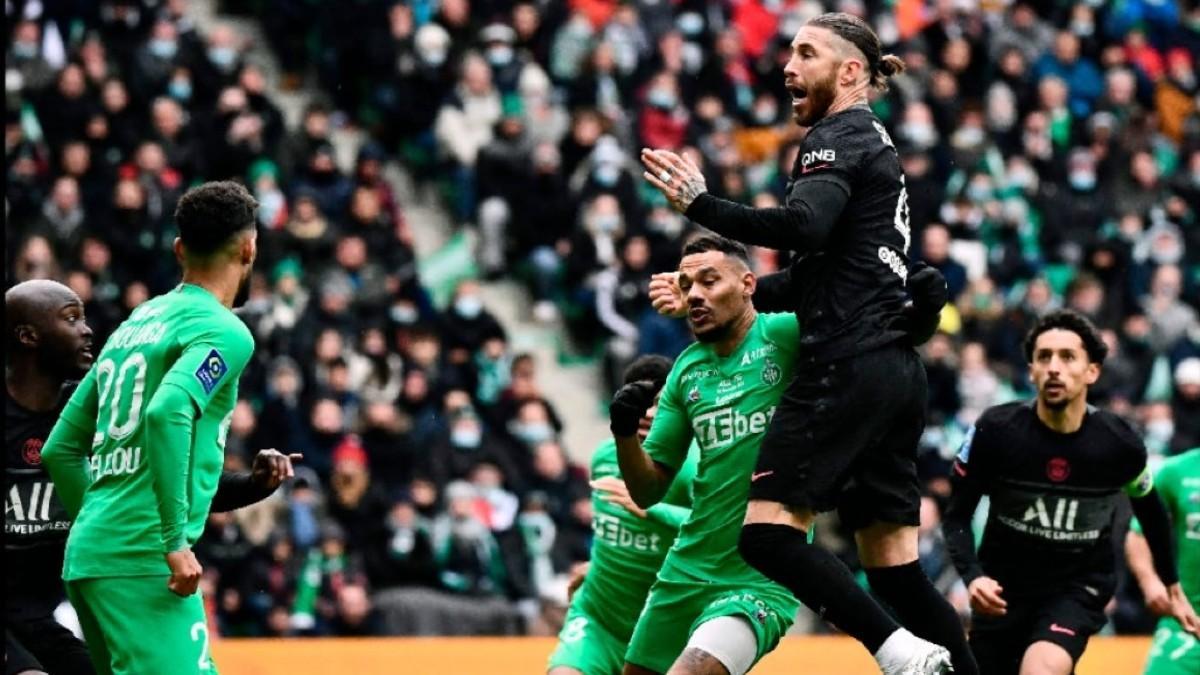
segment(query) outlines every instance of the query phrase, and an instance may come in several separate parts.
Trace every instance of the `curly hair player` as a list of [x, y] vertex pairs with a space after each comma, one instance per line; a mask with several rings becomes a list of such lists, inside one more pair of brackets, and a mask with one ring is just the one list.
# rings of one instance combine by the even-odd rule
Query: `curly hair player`
[[[797, 32], [784, 74], [797, 124], [807, 128], [782, 207], [755, 209], [707, 194], [703, 175], [694, 162], [669, 151], [644, 149], [645, 179], [662, 191], [674, 208], [702, 226], [742, 242], [796, 253], [789, 268], [763, 282], [782, 286], [803, 329], [794, 376], [763, 439], [739, 546], [745, 560], [862, 644], [884, 664], [919, 642], [914, 635], [946, 648], [928, 656], [927, 672], [942, 672], [948, 655], [956, 674], [969, 675], [977, 671], [956, 613], [923, 573], [917, 562], [920, 491], [914, 458], [924, 425], [927, 384], [923, 367], [903, 328], [906, 284], [910, 282], [907, 190], [894, 143], [868, 105], [869, 93], [905, 67], [898, 57], [882, 54], [879, 38], [863, 20], [841, 12], [815, 16]], [[805, 541], [816, 514], [835, 509], [855, 531], [859, 553], [874, 592], [894, 609], [906, 631], [858, 585], [847, 567], [831, 553]]]
[[174, 217], [180, 233], [174, 249], [183, 269], [183, 282], [172, 291], [143, 303], [116, 329], [66, 405], [43, 448], [42, 459], [68, 514], [75, 520], [67, 540], [63, 570], [68, 596], [77, 611], [97, 673], [214, 673], [202, 598], [196, 593], [202, 570], [191, 549], [203, 530], [221, 475], [225, 437], [237, 398], [237, 382], [255, 347], [252, 335], [231, 310], [245, 290], [256, 255], [255, 200], [242, 185], [232, 182], [211, 182], [189, 190], [180, 200]]
[[[1107, 349], [1095, 325], [1078, 313], [1061, 309], [1038, 320], [1023, 345], [1038, 396], [1033, 401], [1002, 404], [986, 410], [969, 433], [953, 466], [952, 493], [943, 524], [954, 564], [969, 588], [973, 617], [970, 645], [985, 675], [1069, 675], [1090, 639], [1106, 622], [1104, 609], [1116, 586], [1116, 555], [1112, 535], [1118, 500], [1128, 493], [1152, 554], [1154, 571], [1169, 590], [1169, 612], [1187, 632], [1195, 634], [1200, 622], [1179, 585], [1170, 520], [1147, 466], [1147, 451], [1139, 435], [1119, 416], [1087, 405], [1088, 388], [1098, 379]], [[970, 523], [983, 494], [991, 499], [981, 546], [977, 553]]]

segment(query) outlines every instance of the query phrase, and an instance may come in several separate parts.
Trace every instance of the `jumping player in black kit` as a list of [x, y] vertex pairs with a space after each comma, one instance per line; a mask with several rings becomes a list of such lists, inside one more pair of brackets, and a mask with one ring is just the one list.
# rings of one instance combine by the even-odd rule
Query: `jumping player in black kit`
[[[797, 124], [807, 128], [783, 207], [756, 210], [707, 194], [703, 175], [692, 161], [665, 150], [642, 150], [646, 178], [691, 220], [734, 240], [796, 253], [788, 270], [762, 281], [786, 297], [803, 328], [799, 363], [762, 444], [739, 548], [745, 560], [869, 648], [885, 673], [942, 673], [950, 655], [956, 674], [977, 673], [958, 616], [919, 568], [917, 549], [920, 495], [915, 463], [918, 441], [924, 427], [927, 384], [923, 367], [905, 330], [906, 283], [910, 281], [907, 193], [896, 150], [884, 127], [868, 107], [869, 91], [886, 87], [886, 79], [904, 68], [899, 58], [882, 54], [878, 37], [862, 20], [839, 12], [814, 17], [798, 32], [784, 72]], [[855, 529], [859, 553], [874, 592], [895, 610], [907, 630], [902, 628], [866, 593], [858, 589], [848, 568], [829, 552], [806, 543], [805, 534], [817, 513], [835, 509]]]
[[[973, 613], [971, 646], [984, 675], [1069, 675], [1092, 637], [1105, 623], [1104, 607], [1112, 597], [1116, 582], [1116, 550], [1112, 537], [1118, 501], [1128, 495], [1151, 550], [1156, 572], [1168, 589], [1172, 614], [1188, 632], [1196, 633], [1200, 623], [1178, 582], [1172, 530], [1167, 510], [1155, 490], [1145, 447], [1139, 435], [1119, 416], [1087, 405], [1087, 388], [1097, 380], [1107, 349], [1095, 326], [1080, 314], [1065, 309], [1042, 317], [1025, 340], [1025, 352], [1038, 396], [1035, 401], [1003, 404], [986, 410], [969, 433], [953, 466], [953, 492], [943, 523], [955, 566], [969, 588]], [[970, 524], [982, 495], [991, 498], [980, 551], [976, 550]]]
[[[16, 285], [5, 293], [8, 356], [6, 366], [5, 480], [6, 510], [4, 545], [6, 558], [5, 675], [48, 673], [58, 675], [95, 673], [85, 644], [53, 618], [54, 609], [66, 598], [61, 575], [65, 543], [71, 521], [54, 492], [54, 486], [41, 463], [40, 450], [79, 379], [87, 372], [93, 361], [92, 331], [86, 323], [82, 300], [67, 287], [51, 280], [33, 280]], [[301, 457], [262, 449], [255, 458], [251, 472], [227, 472], [221, 476], [213, 511], [230, 511], [267, 498], [292, 472], [291, 462]]]

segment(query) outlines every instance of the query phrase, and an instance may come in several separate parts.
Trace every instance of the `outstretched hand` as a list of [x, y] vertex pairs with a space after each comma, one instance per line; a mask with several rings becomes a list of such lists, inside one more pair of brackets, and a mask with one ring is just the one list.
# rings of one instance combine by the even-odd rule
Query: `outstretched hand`
[[590, 486], [595, 490], [602, 493], [601, 499], [605, 501], [622, 507], [639, 518], [647, 518], [647, 512], [636, 504], [629, 492], [628, 488], [624, 481], [613, 476], [607, 476], [590, 482]]
[[683, 214], [696, 198], [707, 191], [706, 182], [702, 171], [690, 157], [683, 157], [669, 150], [653, 150], [644, 147], [640, 156], [646, 170], [643, 175], [647, 181], [660, 190], [674, 209]]

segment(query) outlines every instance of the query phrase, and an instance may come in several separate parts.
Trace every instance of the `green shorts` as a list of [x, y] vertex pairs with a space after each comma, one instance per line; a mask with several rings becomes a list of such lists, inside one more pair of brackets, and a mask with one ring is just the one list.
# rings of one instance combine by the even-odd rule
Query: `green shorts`
[[209, 634], [201, 595], [197, 593], [185, 598], [172, 593], [167, 587], [168, 576], [156, 576], [92, 578], [65, 582], [68, 597], [77, 614], [97, 673], [141, 675], [156, 673], [217, 675], [209, 649]]
[[660, 579], [652, 586], [645, 608], [638, 621], [626, 655], [626, 662], [661, 673], [667, 672], [686, 646], [691, 635], [697, 627], [709, 620], [725, 616], [745, 617], [755, 633], [757, 644], [756, 662], [773, 649], [794, 621], [794, 612], [781, 609], [794, 607], [795, 601], [789, 595], [786, 599], [770, 589], [721, 585], [698, 582], [673, 582]]
[[1145, 669], [1145, 675], [1194, 675], [1200, 672], [1200, 641], [1194, 636], [1184, 631], [1178, 622], [1172, 618], [1164, 618], [1158, 623]]
[[547, 668], [566, 667], [574, 669], [585, 675], [613, 675], [622, 672], [627, 641], [619, 638], [599, 622], [573, 605], [568, 611], [558, 638], [558, 643], [550, 658]]

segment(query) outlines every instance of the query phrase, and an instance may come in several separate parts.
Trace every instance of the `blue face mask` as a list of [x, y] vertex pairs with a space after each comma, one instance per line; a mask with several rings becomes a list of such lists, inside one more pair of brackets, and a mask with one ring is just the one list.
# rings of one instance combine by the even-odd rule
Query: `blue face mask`
[[647, 97], [647, 102], [653, 107], [665, 110], [669, 110], [675, 107], [677, 100], [674, 94], [669, 89], [657, 88], [650, 91]]
[[502, 67], [506, 66], [512, 62], [514, 57], [514, 51], [512, 47], [506, 46], [489, 47], [486, 53], [488, 62], [495, 67]]
[[390, 310], [390, 316], [393, 321], [402, 325], [410, 325], [415, 323], [419, 317], [418, 311], [414, 308], [406, 305], [395, 305]]
[[17, 58], [26, 59], [30, 59], [36, 57], [38, 53], [38, 46], [36, 43], [16, 42], [12, 46], [13, 53]]
[[477, 297], [472, 295], [458, 298], [455, 303], [455, 309], [457, 313], [466, 318], [471, 319], [478, 317], [483, 308], [482, 301]]
[[1082, 172], [1072, 172], [1069, 176], [1069, 182], [1076, 190], [1085, 191], [1093, 189], [1096, 185], [1096, 177], [1094, 173]]
[[233, 66], [237, 56], [236, 50], [230, 47], [213, 47], [208, 49], [207, 54], [210, 61], [220, 69], [227, 70]]
[[149, 42], [148, 48], [151, 54], [161, 59], [169, 59], [174, 57], [177, 52], [177, 43], [172, 40], [154, 39]]
[[192, 95], [192, 87], [190, 82], [185, 80], [173, 80], [168, 85], [168, 94], [173, 98], [179, 101], [188, 101]]
[[552, 439], [554, 434], [553, 429], [548, 424], [540, 423], [534, 423], [530, 424], [518, 424], [514, 430], [514, 434], [523, 441], [532, 446], [545, 441]]
[[472, 428], [458, 428], [451, 431], [451, 442], [455, 447], [462, 448], [477, 448], [481, 443], [481, 434], [480, 430]]
[[606, 164], [596, 167], [592, 173], [597, 183], [606, 187], [611, 187], [617, 184], [620, 176], [620, 169], [616, 166]]

